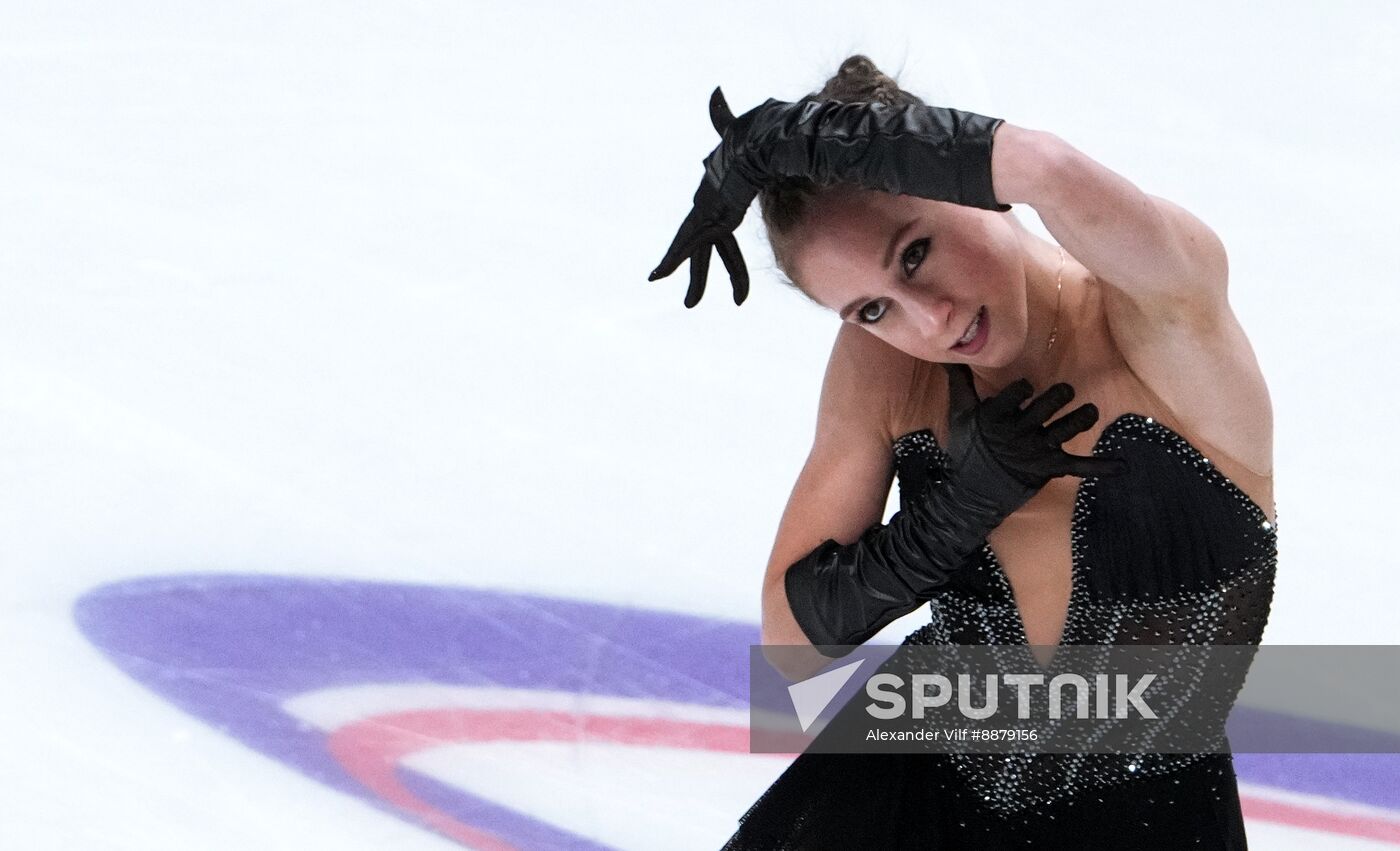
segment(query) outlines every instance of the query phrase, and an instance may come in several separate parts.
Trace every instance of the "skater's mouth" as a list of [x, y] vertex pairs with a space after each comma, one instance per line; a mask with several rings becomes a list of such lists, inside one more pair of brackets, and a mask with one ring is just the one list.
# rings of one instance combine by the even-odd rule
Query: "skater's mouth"
[[979, 350], [984, 343], [987, 336], [989, 325], [987, 318], [985, 306], [981, 306], [958, 340], [951, 346], [950, 350], [966, 354], [971, 354]]

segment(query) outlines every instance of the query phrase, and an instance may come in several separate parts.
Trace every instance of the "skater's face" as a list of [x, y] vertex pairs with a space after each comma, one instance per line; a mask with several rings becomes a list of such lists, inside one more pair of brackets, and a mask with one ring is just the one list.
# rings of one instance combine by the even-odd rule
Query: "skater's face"
[[[965, 362], [994, 367], [1008, 363], [1023, 350], [1027, 333], [1026, 279], [1020, 240], [1002, 213], [872, 190], [851, 190], [821, 198], [788, 242], [788, 272], [812, 299], [912, 356], [932, 362]], [[957, 345], [984, 307], [978, 329], [970, 344]]]

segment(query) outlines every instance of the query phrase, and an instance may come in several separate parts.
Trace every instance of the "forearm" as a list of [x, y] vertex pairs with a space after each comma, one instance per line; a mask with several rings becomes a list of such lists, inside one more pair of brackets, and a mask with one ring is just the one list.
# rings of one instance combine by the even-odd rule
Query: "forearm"
[[[771, 101], [738, 121], [748, 128], [743, 156], [716, 158], [711, 172], [740, 171], [738, 182], [755, 186], [779, 176], [801, 176], [820, 184], [846, 183], [898, 194], [905, 194], [1000, 211], [1011, 208], [994, 197], [990, 170], [993, 133], [1001, 119], [945, 107], [916, 105], [892, 106], [871, 102], [803, 101], [789, 104]], [[732, 159], [740, 168], [729, 168]]]
[[1008, 512], [1006, 502], [985, 496], [973, 488], [954, 486], [945, 481], [925, 493], [907, 509], [896, 513], [887, 524], [872, 525], [855, 541], [843, 546], [830, 538], [792, 566], [783, 577], [786, 594], [792, 617], [808, 641], [819, 648], [862, 644], [885, 626], [929, 600], [985, 541], [986, 536]]
[[[832, 652], [831, 645], [858, 645], [900, 615], [918, 606], [925, 598], [908, 585], [910, 580], [899, 578], [900, 566], [880, 561], [869, 545], [874, 536], [889, 534], [887, 526], [881, 525], [869, 528], [858, 540], [842, 547], [830, 538], [782, 572], [770, 572], [764, 583], [761, 641], [765, 658], [773, 668], [789, 680], [798, 681], [813, 676], [842, 653]], [[897, 514], [890, 523], [906, 524], [911, 515]], [[898, 601], [891, 612], [890, 589], [897, 589]]]
[[785, 572], [769, 574], [765, 579], [762, 597], [762, 614], [761, 641], [765, 657], [775, 670], [792, 681], [805, 679], [815, 674], [832, 660], [816, 650], [794, 617], [785, 587]]

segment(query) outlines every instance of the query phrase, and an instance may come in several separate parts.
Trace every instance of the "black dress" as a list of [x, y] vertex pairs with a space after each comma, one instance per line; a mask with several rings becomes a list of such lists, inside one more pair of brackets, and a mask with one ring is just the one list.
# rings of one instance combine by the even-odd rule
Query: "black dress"
[[[724, 851], [783, 849], [1187, 849], [1240, 851], [1246, 844], [1233, 762], [1229, 753], [1143, 754], [823, 754], [802, 753], [744, 815]], [[1276, 530], [1263, 510], [1180, 434], [1151, 417], [1129, 411], [1103, 428], [1092, 454], [1128, 458], [1131, 470], [1123, 476], [1082, 479], [1075, 501], [1071, 531], [1072, 588], [1061, 644], [1258, 645], [1270, 610], [1277, 555]], [[1008, 580], [989, 545], [984, 545], [930, 604], [932, 622], [909, 635], [903, 644], [1014, 645], [1027, 640]], [[893, 444], [901, 507], [937, 479], [946, 456], [929, 429], [897, 437]]]

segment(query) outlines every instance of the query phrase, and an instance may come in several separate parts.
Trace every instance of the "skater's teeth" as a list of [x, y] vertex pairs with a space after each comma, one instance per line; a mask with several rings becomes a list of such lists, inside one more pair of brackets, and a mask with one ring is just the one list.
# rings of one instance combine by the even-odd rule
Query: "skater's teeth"
[[980, 326], [981, 312], [980, 307], [978, 312], [975, 316], [964, 335], [959, 339], [955, 345], [963, 345], [970, 341], [975, 337]]

